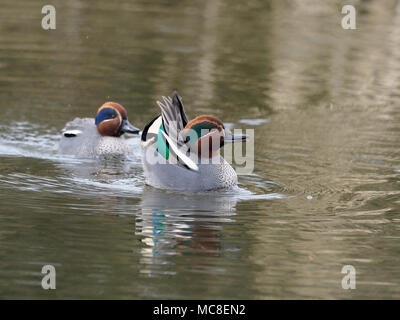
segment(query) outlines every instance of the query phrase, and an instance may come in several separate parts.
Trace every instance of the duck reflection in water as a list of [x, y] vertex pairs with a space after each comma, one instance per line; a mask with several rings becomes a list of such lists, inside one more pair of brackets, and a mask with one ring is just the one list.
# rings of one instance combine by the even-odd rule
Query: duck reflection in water
[[[231, 194], [210, 192], [199, 194], [186, 194], [167, 192], [147, 187], [144, 191], [141, 203], [141, 212], [136, 220], [136, 235], [140, 236], [143, 243], [141, 264], [143, 268], [141, 272], [149, 275], [160, 274], [175, 274], [175, 271], [168, 271], [168, 265], [181, 265], [182, 269], [186, 268], [205, 269], [209, 268], [204, 259], [206, 257], [220, 257], [226, 252], [238, 251], [239, 250], [222, 239], [222, 231], [224, 225], [235, 222], [236, 208], [237, 199]], [[184, 256], [191, 256], [189, 261]]]

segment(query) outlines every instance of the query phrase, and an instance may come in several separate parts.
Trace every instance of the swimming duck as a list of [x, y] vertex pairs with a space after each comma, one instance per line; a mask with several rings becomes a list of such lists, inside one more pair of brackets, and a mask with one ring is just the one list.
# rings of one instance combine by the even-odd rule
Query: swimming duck
[[235, 171], [220, 154], [220, 148], [227, 142], [246, 142], [247, 135], [233, 135], [218, 118], [207, 115], [198, 116], [192, 120], [188, 121], [181, 98], [175, 91], [172, 98], [163, 97], [163, 102], [156, 101], [161, 109], [161, 114], [148, 123], [144, 129], [141, 137], [142, 159], [146, 182], [152, 186], [165, 189], [184, 190], [192, 192], [228, 188], [237, 184], [237, 175]]
[[127, 117], [127, 110], [121, 105], [114, 102], [105, 102], [98, 110], [95, 119], [91, 118], [77, 118], [72, 121], [67, 123], [65, 127], [62, 131], [62, 135], [59, 146], [59, 153], [73, 155], [80, 157], [113, 156], [117, 156], [129, 154], [132, 152], [126, 141], [120, 136], [126, 133], [139, 134], [139, 129], [130, 124]]

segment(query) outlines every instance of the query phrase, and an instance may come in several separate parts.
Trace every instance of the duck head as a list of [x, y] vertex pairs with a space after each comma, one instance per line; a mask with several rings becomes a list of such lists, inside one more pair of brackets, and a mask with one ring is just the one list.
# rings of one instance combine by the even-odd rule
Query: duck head
[[195, 118], [189, 122], [187, 124], [182, 132], [182, 136], [189, 148], [195, 152], [200, 157], [212, 158], [213, 157], [219, 155], [220, 148], [226, 143], [230, 143], [245, 142], [247, 138], [247, 135], [241, 135], [233, 134], [223, 125], [222, 121], [215, 117], [206, 115], [202, 115]]
[[106, 102], [99, 108], [95, 119], [95, 123], [97, 127], [99, 133], [103, 136], [110, 136], [119, 137], [125, 133], [139, 134], [139, 129], [135, 127], [128, 121], [126, 109], [121, 105], [117, 103], [113, 102]]

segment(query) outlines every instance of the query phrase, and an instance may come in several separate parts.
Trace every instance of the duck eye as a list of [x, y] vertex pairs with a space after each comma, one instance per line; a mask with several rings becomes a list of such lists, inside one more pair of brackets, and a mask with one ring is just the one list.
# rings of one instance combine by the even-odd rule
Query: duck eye
[[117, 117], [118, 115], [116, 111], [110, 108], [104, 108], [97, 114], [95, 120], [95, 124], [97, 125], [103, 121], [107, 120], [108, 119], [113, 119]]

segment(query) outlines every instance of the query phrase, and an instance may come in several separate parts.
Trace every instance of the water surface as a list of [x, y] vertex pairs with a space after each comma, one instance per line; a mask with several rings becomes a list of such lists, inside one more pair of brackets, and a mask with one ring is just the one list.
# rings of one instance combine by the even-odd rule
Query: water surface
[[[53, 1], [57, 11], [57, 30], [41, 30], [41, 3], [24, 0], [18, 2], [5, 0], [0, 11], [0, 298], [106, 298], [133, 299], [177, 298], [274, 299], [400, 298], [400, 188], [399, 129], [400, 111], [400, 3], [396, 1], [357, 2], [357, 30], [343, 30], [340, 25], [342, 1], [237, 1], [215, 0], [198, 3], [187, 1], [98, 1], [94, 4], [84, 1]], [[57, 148], [60, 131], [74, 117], [92, 117], [102, 103], [111, 99], [124, 105], [133, 124], [141, 128], [159, 112], [155, 101], [175, 89], [182, 95], [188, 115], [213, 114], [232, 127], [255, 130], [255, 165], [253, 174], [240, 176], [238, 187], [225, 191], [188, 194], [154, 189], [144, 183], [138, 137], [130, 137], [128, 141], [136, 153], [128, 159], [113, 162], [58, 157]], [[53, 264], [57, 272], [57, 290], [41, 289], [41, 269], [44, 264]], [[356, 290], [342, 290], [343, 265], [353, 265], [357, 273]]]

